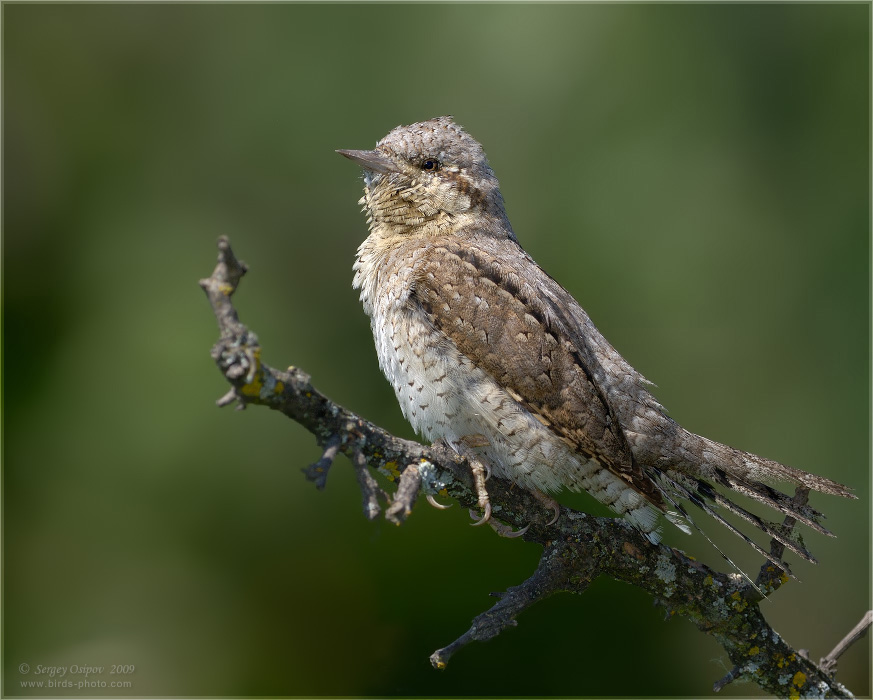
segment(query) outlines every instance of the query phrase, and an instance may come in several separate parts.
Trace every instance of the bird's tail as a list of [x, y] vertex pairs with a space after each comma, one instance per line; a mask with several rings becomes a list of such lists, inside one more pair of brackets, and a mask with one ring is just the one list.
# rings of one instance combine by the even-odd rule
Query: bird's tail
[[815, 563], [816, 559], [793, 529], [760, 517], [729, 498], [725, 493], [739, 494], [769, 507], [782, 515], [793, 519], [824, 535], [835, 536], [821, 524], [824, 515], [799, 499], [792, 498], [773, 487], [770, 482], [787, 481], [801, 488], [849, 498], [856, 498], [851, 489], [839, 483], [750, 453], [744, 452], [687, 432], [682, 438], [683, 452], [675, 467], [646, 469], [665, 499], [699, 530], [679, 501], [690, 502], [743, 539], [760, 554], [790, 574], [790, 570], [781, 557], [766, 551], [721, 514], [729, 512], [747, 522], [805, 560]]

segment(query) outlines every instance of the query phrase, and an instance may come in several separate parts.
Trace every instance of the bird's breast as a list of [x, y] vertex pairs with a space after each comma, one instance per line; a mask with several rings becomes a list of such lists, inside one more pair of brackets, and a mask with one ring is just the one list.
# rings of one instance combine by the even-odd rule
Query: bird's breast
[[[464, 377], [462, 367], [466, 361], [447, 339], [429, 323], [423, 313], [417, 312], [408, 305], [408, 287], [402, 273], [392, 275], [376, 288], [371, 305], [371, 323], [380, 367], [393, 388], [404, 415], [416, 431], [430, 440], [444, 438], [451, 440], [463, 433], [468, 427], [465, 393], [476, 383], [471, 376]], [[468, 370], [474, 369], [467, 360]]]
[[410, 301], [414, 277], [412, 265], [392, 265], [385, 261], [376, 274], [359, 280], [364, 307], [370, 317], [380, 367], [392, 386], [403, 414], [417, 432], [429, 440], [445, 439], [449, 444], [463, 443], [486, 459], [497, 474], [530, 488], [554, 492], [564, 487], [599, 491], [612, 484], [600, 483], [604, 471], [599, 464], [578, 454], [545, 425], [517, 402], [507, 390], [477, 364], [476, 359], [466, 356], [447, 336], [434, 326], [420, 306]]

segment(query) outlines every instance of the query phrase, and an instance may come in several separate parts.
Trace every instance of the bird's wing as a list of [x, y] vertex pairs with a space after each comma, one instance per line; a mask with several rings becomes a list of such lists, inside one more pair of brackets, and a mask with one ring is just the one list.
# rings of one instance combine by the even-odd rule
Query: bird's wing
[[585, 456], [592, 457], [619, 476], [654, 503], [663, 508], [663, 497], [634, 461], [631, 449], [602, 383], [603, 371], [592, 348], [585, 345], [584, 329], [566, 327], [576, 322], [572, 314], [560, 314], [560, 306], [553, 303], [554, 294], [544, 294], [541, 285], [554, 285], [574, 303], [571, 296], [541, 270], [514, 241], [495, 241], [487, 252], [471, 242], [454, 237], [434, 238], [426, 254], [418, 263], [410, 303], [418, 305], [433, 325], [450, 339], [461, 353], [474, 360], [476, 365], [494, 378], [517, 402]]

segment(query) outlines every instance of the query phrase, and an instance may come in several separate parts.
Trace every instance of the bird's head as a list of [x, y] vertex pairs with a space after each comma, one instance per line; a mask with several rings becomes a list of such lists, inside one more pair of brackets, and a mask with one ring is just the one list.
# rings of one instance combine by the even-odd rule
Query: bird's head
[[430, 235], [458, 232], [478, 222], [480, 226], [493, 222], [493, 228], [511, 233], [497, 179], [489, 165], [481, 145], [447, 115], [407, 126], [398, 126], [381, 139], [373, 150], [337, 150], [340, 154], [360, 164], [364, 170], [365, 191], [361, 203], [368, 214], [371, 230], [389, 236]]

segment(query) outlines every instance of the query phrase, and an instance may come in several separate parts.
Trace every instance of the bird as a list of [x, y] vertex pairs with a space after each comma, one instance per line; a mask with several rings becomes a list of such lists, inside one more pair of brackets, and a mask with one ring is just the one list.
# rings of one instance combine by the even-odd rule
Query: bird
[[564, 490], [585, 491], [628, 521], [656, 545], [665, 521], [686, 532], [696, 525], [687, 504], [702, 510], [793, 577], [782, 555], [766, 551], [721, 514], [727, 511], [748, 522], [808, 562], [816, 562], [798, 534], [749, 511], [731, 498], [741, 494], [830, 537], [820, 512], [776, 489], [771, 483], [784, 480], [797, 488], [855, 499], [851, 489], [832, 480], [713, 441], [681, 427], [651, 393], [652, 384], [630, 365], [598, 330], [580, 304], [523, 249], [509, 221], [497, 179], [481, 145], [448, 115], [394, 128], [370, 150], [337, 150], [363, 168], [364, 193], [360, 201], [370, 232], [356, 253], [353, 283], [371, 323], [380, 368], [392, 386], [405, 418], [427, 441], [444, 441], [471, 464], [484, 523], [492, 516], [485, 481], [493, 473], [555, 505], [554, 523], [560, 513], [550, 495]]

